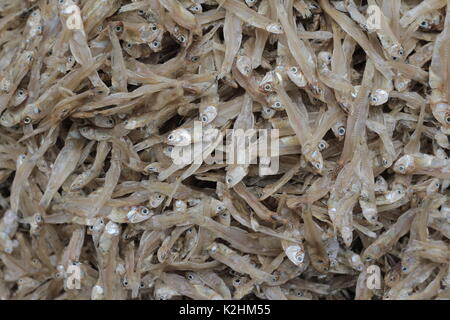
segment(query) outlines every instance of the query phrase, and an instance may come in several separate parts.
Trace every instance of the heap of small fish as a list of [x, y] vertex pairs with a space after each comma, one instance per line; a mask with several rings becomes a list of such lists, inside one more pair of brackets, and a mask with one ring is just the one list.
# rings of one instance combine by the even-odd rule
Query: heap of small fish
[[[450, 0], [78, 0], [0, 0], [0, 299], [450, 299], [450, 186]], [[258, 166], [268, 158], [252, 154], [254, 163], [207, 162], [212, 155], [231, 152], [223, 142], [237, 131], [276, 131], [279, 135], [278, 149], [269, 159], [279, 159], [278, 172], [262, 175]], [[173, 151], [200, 147], [193, 157], [176, 158]], [[246, 151], [263, 139], [262, 134], [241, 146], [240, 152]]]

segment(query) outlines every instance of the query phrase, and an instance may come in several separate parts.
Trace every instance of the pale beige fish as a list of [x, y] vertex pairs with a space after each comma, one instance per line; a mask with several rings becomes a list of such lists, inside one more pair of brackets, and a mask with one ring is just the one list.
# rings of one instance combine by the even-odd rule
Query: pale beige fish
[[319, 0], [320, 8], [326, 13], [346, 32], [360, 45], [373, 62], [376, 68], [383, 74], [386, 79], [392, 79], [393, 73], [388, 66], [387, 62], [383, 58], [375, 49], [374, 47], [362, 30], [348, 17], [344, 13], [340, 12], [331, 6], [329, 0]]
[[311, 208], [309, 204], [302, 207], [302, 216], [304, 220], [304, 232], [306, 248], [311, 261], [311, 263], [316, 270], [322, 273], [328, 273], [330, 266], [330, 262], [320, 235], [321, 233], [319, 228], [313, 220], [312, 215]]
[[98, 143], [96, 151], [96, 156], [94, 162], [90, 168], [76, 177], [69, 188], [73, 191], [81, 189], [89, 183], [94, 179], [99, 176], [103, 167], [105, 160], [111, 149], [108, 143], [104, 141]]
[[194, 14], [185, 9], [178, 1], [174, 0], [158, 0], [164, 8], [168, 10], [174, 20], [181, 26], [194, 32], [199, 32], [199, 25], [196, 18]]
[[276, 88], [281, 101], [285, 106], [286, 111], [288, 115], [289, 122], [297, 137], [299, 142], [302, 147], [302, 152], [305, 158], [312, 166], [317, 173], [321, 173], [323, 168], [323, 159], [317, 145], [313, 145], [313, 137], [308, 122], [307, 111], [300, 97], [298, 95], [297, 105], [293, 102], [278, 82]]
[[127, 86], [128, 82], [125, 63], [124, 58], [122, 52], [122, 48], [120, 45], [120, 43], [115, 31], [110, 28], [109, 31], [109, 35], [112, 46], [111, 55], [111, 66], [112, 64], [111, 73], [111, 78], [112, 90], [120, 92], [127, 92]]
[[58, 155], [58, 156], [53, 164], [51, 175], [45, 191], [40, 201], [40, 206], [45, 209], [49, 206], [50, 202], [60, 187], [75, 168], [81, 155], [83, 144], [83, 142], [78, 132], [78, 129], [74, 127], [70, 130], [65, 144]]
[[222, 77], [229, 73], [230, 73], [232, 65], [239, 49], [241, 45], [242, 37], [242, 22], [236, 15], [231, 12], [227, 11], [225, 18], [224, 29], [224, 35], [225, 53], [221, 68], [221, 73]]
[[262, 15], [251, 9], [243, 3], [239, 1], [235, 0], [220, 0], [219, 4], [228, 11], [236, 15], [240, 19], [244, 22], [249, 24], [257, 28], [259, 28], [271, 33], [278, 34], [284, 33], [280, 24], [277, 23]]
[[418, 210], [414, 208], [403, 213], [393, 225], [376, 239], [373, 243], [364, 250], [362, 257], [367, 260], [377, 260], [385, 254], [391, 249], [400, 238], [408, 232], [412, 222]]
[[119, 179], [121, 171], [121, 165], [120, 160], [121, 152], [113, 145], [111, 161], [111, 165], [105, 175], [105, 182], [103, 188], [98, 193], [93, 196], [94, 204], [91, 209], [89, 213], [89, 217], [95, 217], [100, 211], [106, 202], [106, 201], [110, 199]]
[[393, 168], [395, 172], [402, 174], [424, 174], [439, 178], [447, 179], [450, 178], [450, 160], [446, 159], [440, 159], [434, 156], [420, 153], [414, 154], [408, 154], [403, 156], [395, 162], [395, 164]]
[[227, 265], [233, 269], [240, 273], [247, 274], [253, 278], [264, 282], [271, 283], [274, 281], [274, 277], [268, 273], [261, 270], [255, 267], [244, 258], [229, 248], [222, 244], [215, 242], [209, 246], [208, 249], [209, 254], [215, 259]]

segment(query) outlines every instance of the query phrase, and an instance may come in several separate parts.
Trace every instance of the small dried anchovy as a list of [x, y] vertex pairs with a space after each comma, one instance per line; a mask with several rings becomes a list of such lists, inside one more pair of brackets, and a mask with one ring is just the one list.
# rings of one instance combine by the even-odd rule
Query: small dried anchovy
[[0, 1], [0, 299], [278, 299], [283, 300], [450, 299], [450, 0], [369, 1], [349, 0], [84, 0]]

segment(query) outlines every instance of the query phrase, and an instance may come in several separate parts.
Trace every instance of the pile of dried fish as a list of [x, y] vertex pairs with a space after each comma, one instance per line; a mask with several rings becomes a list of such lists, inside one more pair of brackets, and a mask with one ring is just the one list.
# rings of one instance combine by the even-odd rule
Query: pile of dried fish
[[[450, 140], [450, 0], [101, 0], [0, 0], [0, 299], [450, 299]], [[278, 135], [275, 148], [250, 153], [251, 162], [210, 161], [220, 154], [228, 160], [232, 154], [245, 154], [273, 133]], [[237, 147], [228, 143], [239, 132], [254, 133]], [[278, 170], [265, 174], [260, 169], [277, 160]]]

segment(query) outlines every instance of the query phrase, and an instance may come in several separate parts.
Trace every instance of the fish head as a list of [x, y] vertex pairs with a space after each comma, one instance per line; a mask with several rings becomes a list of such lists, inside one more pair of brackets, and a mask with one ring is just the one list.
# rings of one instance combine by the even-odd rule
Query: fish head
[[323, 273], [328, 273], [330, 269], [330, 261], [328, 257], [321, 257], [317, 256], [317, 257], [312, 256], [310, 260], [312, 265], [318, 272]]
[[226, 172], [225, 182], [226, 182], [228, 188], [232, 188], [233, 187], [238, 183], [247, 175], [247, 171], [245, 167], [241, 166], [237, 166], [232, 168]]
[[236, 66], [240, 73], [246, 77], [250, 76], [250, 75], [252, 71], [252, 63], [251, 59], [247, 56], [239, 56], [236, 60]]
[[313, 169], [316, 173], [321, 174], [323, 169], [323, 159], [318, 147], [319, 146], [313, 147], [312, 145], [308, 144], [303, 148], [302, 152], [307, 162], [310, 163]]
[[414, 157], [410, 155], [405, 155], [398, 159], [395, 163], [393, 169], [396, 173], [405, 174], [410, 174], [414, 172], [415, 166]]
[[13, 113], [9, 110], [7, 110], [1, 115], [0, 120], [0, 125], [1, 125], [8, 128], [13, 126], [19, 123], [20, 121], [20, 119]]

